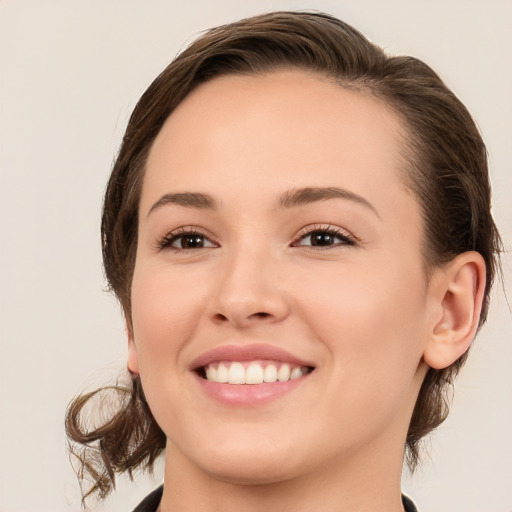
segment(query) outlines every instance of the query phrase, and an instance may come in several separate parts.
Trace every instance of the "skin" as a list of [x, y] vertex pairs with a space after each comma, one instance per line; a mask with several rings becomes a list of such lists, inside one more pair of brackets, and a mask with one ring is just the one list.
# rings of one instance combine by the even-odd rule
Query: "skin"
[[[217, 78], [192, 92], [168, 119], [154, 143], [148, 159], [140, 205], [139, 240], [132, 289], [132, 317], [129, 326], [128, 368], [141, 376], [146, 397], [156, 419], [168, 438], [162, 511], [212, 510], [233, 511], [401, 511], [400, 479], [405, 438], [419, 388], [429, 365], [444, 368], [467, 350], [476, 328], [484, 282], [484, 264], [476, 253], [465, 253], [427, 277], [420, 249], [423, 235], [420, 207], [401, 177], [401, 150], [407, 137], [396, 115], [382, 102], [364, 93], [347, 90], [320, 77], [294, 70], [259, 76], [230, 76]], [[209, 350], [226, 344], [243, 345], [263, 343], [286, 350], [316, 367], [297, 388], [278, 399], [255, 407], [235, 407], [213, 401], [200, 387], [190, 363]], [[277, 206], [278, 198], [291, 190], [309, 187], [337, 187], [363, 198], [338, 197], [289, 206]], [[218, 203], [215, 209], [161, 201], [163, 195], [186, 192], [208, 194]], [[202, 249], [183, 249], [179, 237], [163, 248], [161, 241], [185, 227], [204, 235]], [[327, 246], [313, 247], [307, 231], [333, 229], [342, 235]]]

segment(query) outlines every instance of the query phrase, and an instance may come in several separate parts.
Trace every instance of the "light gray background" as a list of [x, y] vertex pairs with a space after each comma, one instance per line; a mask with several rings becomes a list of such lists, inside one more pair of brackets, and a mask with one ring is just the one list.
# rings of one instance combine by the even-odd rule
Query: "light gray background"
[[[416, 55], [431, 64], [473, 112], [488, 145], [494, 189], [494, 212], [508, 248], [512, 241], [512, 167], [511, 163], [512, 107], [512, 1], [503, 0], [402, 1], [398, 0], [304, 1], [225, 0], [221, 1], [75, 0], [0, 0], [0, 316], [0, 512], [63, 512], [80, 510], [80, 491], [67, 457], [63, 421], [66, 405], [75, 393], [113, 379], [124, 366], [125, 337], [117, 303], [103, 290], [99, 240], [99, 217], [103, 190], [129, 114], [141, 92], [190, 38], [201, 30], [253, 14], [276, 9], [315, 8], [340, 16], [391, 52]], [[470, 359], [458, 381], [451, 417], [431, 440], [430, 459], [413, 478], [404, 478], [404, 489], [414, 497], [422, 512], [512, 512], [512, 326], [503, 291], [497, 288], [489, 321], [477, 340]], [[161, 479], [161, 465], [153, 480], [141, 476], [134, 485], [120, 480], [117, 493], [104, 504], [91, 504], [94, 511], [126, 512]], [[511, 284], [511, 258], [503, 263]]]

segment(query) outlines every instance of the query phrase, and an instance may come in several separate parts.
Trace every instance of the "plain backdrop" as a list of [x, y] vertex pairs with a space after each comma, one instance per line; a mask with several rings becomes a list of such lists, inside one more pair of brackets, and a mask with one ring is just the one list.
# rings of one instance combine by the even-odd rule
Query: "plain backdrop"
[[[171, 1], [143, 0], [0, 0], [0, 474], [0, 512], [63, 512], [80, 510], [80, 490], [67, 456], [63, 422], [66, 405], [76, 393], [113, 380], [123, 370], [126, 341], [118, 304], [105, 292], [100, 257], [99, 223], [102, 194], [129, 114], [140, 94], [183, 46], [204, 29], [258, 13], [279, 9], [318, 9], [339, 16], [392, 53], [418, 56], [436, 69], [474, 115], [488, 145], [494, 193], [494, 214], [509, 250], [512, 243], [512, 96], [512, 2], [508, 0], [362, 0], [332, 1], [274, 0]], [[478, 337], [468, 363], [458, 378], [451, 418], [429, 439], [430, 452], [422, 468], [412, 477], [404, 476], [404, 489], [413, 496], [422, 512], [512, 512], [512, 322], [504, 291], [512, 280], [510, 257], [504, 257], [505, 285], [497, 286], [489, 321]], [[117, 492], [103, 504], [90, 502], [93, 511], [127, 512], [162, 479], [160, 463], [153, 479], [140, 475], [134, 484], [120, 478]]]

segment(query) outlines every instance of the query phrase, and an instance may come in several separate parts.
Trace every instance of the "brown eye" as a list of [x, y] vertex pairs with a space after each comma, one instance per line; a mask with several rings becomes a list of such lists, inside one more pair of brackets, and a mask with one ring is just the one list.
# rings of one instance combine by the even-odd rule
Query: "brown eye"
[[315, 232], [310, 235], [311, 246], [327, 246], [332, 245], [337, 242], [336, 237], [329, 233], [323, 232]]
[[186, 235], [182, 235], [175, 238], [171, 245], [178, 248], [185, 249], [196, 249], [201, 248], [205, 246], [205, 237], [201, 235], [197, 234], [190, 234]]
[[343, 233], [336, 231], [323, 229], [325, 230], [314, 230], [301, 237], [300, 242], [296, 245], [303, 246], [308, 246], [322, 248], [326, 248], [334, 246], [347, 245], [354, 245], [355, 243], [351, 237]]
[[215, 247], [218, 246], [214, 243], [206, 236], [200, 232], [180, 230], [177, 232], [171, 233], [158, 242], [158, 250], [168, 249], [172, 249], [176, 251], [181, 251], [191, 250]]

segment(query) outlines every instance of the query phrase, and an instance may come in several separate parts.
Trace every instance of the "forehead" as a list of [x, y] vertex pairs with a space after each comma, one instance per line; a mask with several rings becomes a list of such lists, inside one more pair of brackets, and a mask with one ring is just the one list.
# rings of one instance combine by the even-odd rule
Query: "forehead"
[[345, 88], [324, 77], [300, 71], [282, 71], [258, 76], [232, 75], [219, 77], [198, 87], [181, 103], [168, 119], [153, 144], [148, 159], [141, 209], [150, 207], [145, 202], [163, 192], [160, 187], [182, 190], [205, 187], [214, 193], [227, 194], [227, 184], [239, 183], [242, 188], [246, 179], [252, 182], [251, 195], [273, 189], [307, 186], [333, 186], [342, 184], [345, 188], [377, 198], [382, 193], [382, 183], [393, 183], [395, 189], [405, 189], [397, 171], [403, 166], [401, 152], [405, 137], [400, 121], [392, 109], [369, 93]]

